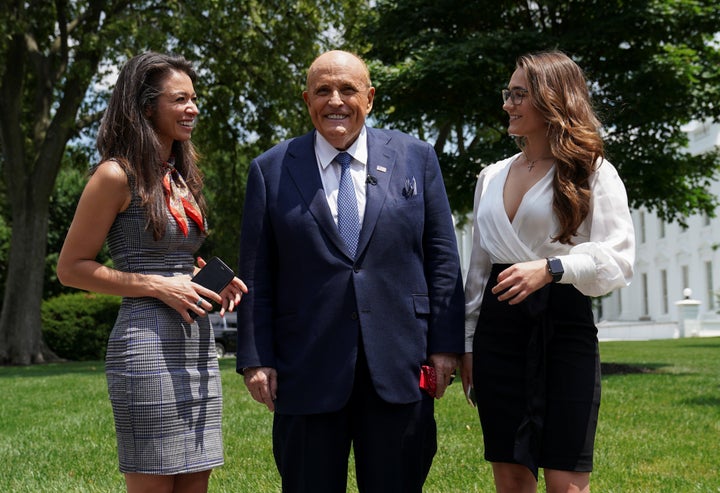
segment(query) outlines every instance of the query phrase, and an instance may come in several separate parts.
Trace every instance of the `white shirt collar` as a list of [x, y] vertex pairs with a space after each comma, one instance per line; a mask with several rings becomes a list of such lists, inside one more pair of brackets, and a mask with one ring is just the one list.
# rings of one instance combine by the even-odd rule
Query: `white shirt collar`
[[[324, 169], [331, 163], [339, 151], [330, 144], [317, 130], [315, 133], [315, 149], [321, 168]], [[357, 138], [353, 143], [346, 151], [357, 161], [362, 163], [364, 167], [367, 163], [368, 154], [367, 143], [367, 134], [366, 127], [363, 126], [360, 133]]]

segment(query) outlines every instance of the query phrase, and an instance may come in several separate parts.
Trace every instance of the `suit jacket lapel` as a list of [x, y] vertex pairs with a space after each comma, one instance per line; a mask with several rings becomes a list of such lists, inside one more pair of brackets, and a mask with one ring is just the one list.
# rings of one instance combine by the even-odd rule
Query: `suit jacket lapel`
[[314, 148], [314, 130], [289, 143], [284, 165], [297, 187], [311, 214], [333, 243], [341, 250], [347, 253], [347, 248], [339, 233], [329, 208], [321, 180]]
[[366, 205], [365, 213], [358, 243], [358, 256], [366, 248], [377, 222], [381, 210], [385, 201], [396, 161], [396, 151], [389, 146], [390, 138], [383, 133], [368, 127], [368, 156], [367, 171], [368, 175], [374, 177], [377, 181], [375, 185], [367, 184]]

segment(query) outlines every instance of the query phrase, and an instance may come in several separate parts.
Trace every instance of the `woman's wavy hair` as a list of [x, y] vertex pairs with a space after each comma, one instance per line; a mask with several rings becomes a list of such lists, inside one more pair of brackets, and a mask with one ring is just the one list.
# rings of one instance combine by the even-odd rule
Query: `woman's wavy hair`
[[[570, 245], [579, 227], [588, 214], [590, 206], [590, 193], [589, 178], [604, 157], [603, 142], [600, 133], [601, 123], [593, 109], [585, 77], [581, 68], [561, 51], [549, 51], [519, 56], [516, 65], [524, 70], [529, 86], [531, 104], [542, 114], [547, 123], [547, 133], [551, 150], [557, 164], [553, 184], [554, 192], [553, 209], [559, 219], [561, 229], [553, 240]], [[525, 143], [521, 138], [517, 144], [523, 149]]]
[[[161, 146], [152, 123], [146, 114], [157, 107], [158, 97], [162, 94], [164, 81], [173, 71], [187, 74], [194, 83], [198, 77], [191, 64], [184, 57], [148, 52], [136, 56], [127, 61], [121, 70], [100, 126], [97, 138], [97, 146], [102, 162], [112, 159], [117, 161], [128, 175], [135, 187], [147, 214], [146, 229], [151, 230], [156, 241], [164, 236], [168, 220], [162, 181], [165, 171], [162, 165], [165, 157], [161, 155]], [[181, 174], [205, 216], [206, 204], [202, 191], [203, 179], [197, 164], [199, 156], [191, 141], [187, 140], [182, 142], [174, 141], [172, 150], [175, 160], [175, 168]]]

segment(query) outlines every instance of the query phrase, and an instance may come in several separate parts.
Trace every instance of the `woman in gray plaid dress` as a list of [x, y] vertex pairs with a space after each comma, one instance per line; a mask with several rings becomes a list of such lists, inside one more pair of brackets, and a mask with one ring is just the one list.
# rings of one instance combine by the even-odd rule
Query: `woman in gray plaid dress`
[[[120, 469], [125, 475], [128, 492], [147, 491], [156, 492], [207, 491], [211, 469], [223, 464], [221, 417], [222, 405], [221, 385], [212, 332], [204, 312], [211, 309], [210, 299], [222, 305], [222, 311], [234, 309], [247, 287], [236, 277], [219, 295], [189, 280], [196, 270], [194, 255], [206, 236], [205, 205], [196, 153], [189, 139], [198, 113], [194, 89], [195, 71], [184, 58], [146, 52], [129, 60], [121, 71], [99, 131], [97, 142], [102, 161], [92, 169], [58, 261], [57, 274], [63, 284], [86, 290], [123, 296], [120, 311], [107, 346], [106, 372], [116, 428]], [[100, 265], [95, 258], [106, 238], [115, 268]]]

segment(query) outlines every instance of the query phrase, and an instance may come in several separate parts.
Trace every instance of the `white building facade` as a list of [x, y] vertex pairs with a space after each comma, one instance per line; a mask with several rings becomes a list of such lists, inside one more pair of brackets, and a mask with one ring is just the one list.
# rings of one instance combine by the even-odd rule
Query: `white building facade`
[[[687, 229], [676, 223], [667, 223], [659, 219], [656, 214], [641, 209], [632, 211], [636, 237], [636, 256], [634, 280], [630, 286], [615, 292], [602, 299], [598, 314], [600, 320], [617, 321], [636, 321], [675, 322], [679, 320], [676, 302], [684, 299], [683, 290], [690, 287], [692, 298], [699, 301], [699, 319], [714, 320], [720, 318], [720, 301], [718, 297], [720, 290], [720, 217], [711, 218], [705, 214], [696, 214], [686, 219]], [[702, 153], [720, 145], [720, 124], [695, 122], [687, 127], [690, 152], [694, 154]], [[720, 197], [720, 181], [714, 181], [710, 192]]]
[[[636, 241], [636, 257], [634, 278], [632, 284], [597, 300], [596, 313], [598, 320], [612, 325], [618, 323], [664, 326], [661, 334], [671, 333], [679, 320], [677, 302], [683, 300], [685, 288], [691, 288], [691, 297], [699, 302], [698, 318], [710, 321], [720, 320], [720, 223], [720, 217], [711, 218], [706, 215], [695, 215], [686, 219], [687, 229], [675, 223], [667, 223], [659, 219], [657, 215], [644, 209], [631, 211], [635, 227]], [[693, 123], [687, 127], [690, 143], [689, 151], [695, 154], [703, 152], [720, 145], [720, 124], [706, 123]], [[472, 244], [471, 225], [458, 232], [458, 243], [464, 277], [467, 272]], [[710, 189], [714, 195], [720, 196], [720, 181], [715, 181]]]

